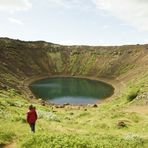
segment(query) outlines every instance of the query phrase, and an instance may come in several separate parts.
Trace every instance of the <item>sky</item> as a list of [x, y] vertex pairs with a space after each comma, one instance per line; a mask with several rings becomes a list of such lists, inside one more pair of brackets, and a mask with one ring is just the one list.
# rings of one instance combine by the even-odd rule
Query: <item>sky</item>
[[0, 0], [0, 37], [6, 37], [28, 41], [32, 41], [41, 40], [58, 44], [69, 45], [114, 45], [137, 44], [148, 44], [148, 0]]

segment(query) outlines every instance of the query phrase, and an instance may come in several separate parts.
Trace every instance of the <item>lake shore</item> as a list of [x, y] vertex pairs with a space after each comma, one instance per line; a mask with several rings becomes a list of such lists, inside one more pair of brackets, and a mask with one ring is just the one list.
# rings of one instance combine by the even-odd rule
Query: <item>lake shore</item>
[[[45, 79], [49, 78], [60, 77], [68, 77], [79, 78], [93, 80], [102, 82], [106, 83], [110, 85], [114, 88], [114, 91], [112, 95], [100, 101], [97, 101], [96, 104], [101, 104], [101, 103], [109, 101], [112, 98], [120, 94], [121, 93], [120, 91], [123, 86], [124, 86], [121, 82], [120, 80], [116, 79], [99, 78], [92, 77], [82, 76], [77, 76], [61, 75], [56, 75], [52, 76], [48, 74], [43, 74], [45, 75], [41, 75], [30, 77], [29, 79], [25, 79], [22, 84], [23, 84], [22, 86], [24, 89], [24, 93], [26, 97], [34, 100], [37, 100], [36, 96], [33, 94], [29, 87], [30, 85], [36, 81]], [[74, 106], [72, 105], [77, 106], [83, 106], [80, 104], [81, 105], [70, 104], [68, 105]], [[58, 105], [56, 104], [51, 104], [54, 105]], [[86, 106], [85, 104], [84, 106]]]

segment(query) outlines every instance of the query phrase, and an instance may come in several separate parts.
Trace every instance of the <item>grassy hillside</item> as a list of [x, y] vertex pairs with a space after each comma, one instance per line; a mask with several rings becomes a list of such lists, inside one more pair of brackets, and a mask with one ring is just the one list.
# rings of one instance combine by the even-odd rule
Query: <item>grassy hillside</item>
[[[116, 147], [129, 148], [135, 148], [148, 147], [148, 69], [148, 45], [139, 45], [107, 47], [75, 46], [65, 46], [57, 45], [40, 41], [36, 42], [26, 42], [4, 38], [0, 40], [0, 147], [11, 147], [32, 148], [41, 147], [45, 148], [52, 147], [65, 147], [69, 148], [73, 147], [112, 148]], [[55, 75], [74, 76], [87, 77], [106, 81], [112, 84], [115, 88], [115, 94], [101, 104], [96, 107], [92, 105], [84, 106], [72, 106], [68, 105], [64, 106], [49, 106], [51, 105], [42, 106], [40, 100], [34, 99], [29, 99], [30, 93], [28, 86], [29, 83], [37, 79]], [[37, 130], [35, 134], [30, 133], [30, 129], [26, 121], [26, 114], [28, 107], [31, 103], [35, 105], [37, 109], [39, 117], [37, 124]]]

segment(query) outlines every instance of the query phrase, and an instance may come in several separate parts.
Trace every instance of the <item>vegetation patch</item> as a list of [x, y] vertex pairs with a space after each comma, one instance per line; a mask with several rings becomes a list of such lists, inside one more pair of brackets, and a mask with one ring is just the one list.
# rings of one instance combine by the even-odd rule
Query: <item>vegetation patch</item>
[[72, 147], [72, 148], [76, 147], [84, 148], [88, 148], [92, 147], [93, 148], [98, 147], [102, 147], [106, 148], [111, 147], [109, 148], [117, 147], [134, 148], [143, 147], [144, 145], [145, 139], [142, 138], [137, 135], [132, 134], [128, 134], [122, 137], [122, 136], [111, 135], [105, 134], [107, 135], [102, 135], [96, 136], [95, 134], [92, 138], [91, 136], [79, 135], [69, 134], [71, 135], [65, 134], [51, 134], [48, 133], [44, 134], [38, 134], [27, 137], [21, 144], [20, 142], [20, 147], [25, 148], [31, 147], [29, 148], [43, 147], [47, 148], [48, 147], [52, 148], [59, 147], [63, 147], [67, 148]]

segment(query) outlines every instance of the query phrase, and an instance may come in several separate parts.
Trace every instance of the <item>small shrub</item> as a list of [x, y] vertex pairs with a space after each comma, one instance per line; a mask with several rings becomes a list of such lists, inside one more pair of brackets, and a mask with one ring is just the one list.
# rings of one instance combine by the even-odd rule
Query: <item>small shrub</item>
[[0, 134], [0, 145], [5, 144], [7, 144], [11, 142], [15, 136], [15, 134], [14, 133], [10, 131], [4, 130], [2, 131], [1, 129]]
[[131, 101], [137, 97], [139, 90], [138, 88], [132, 88], [129, 92], [127, 96], [127, 100], [130, 101]]

